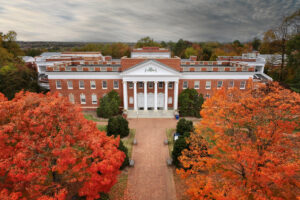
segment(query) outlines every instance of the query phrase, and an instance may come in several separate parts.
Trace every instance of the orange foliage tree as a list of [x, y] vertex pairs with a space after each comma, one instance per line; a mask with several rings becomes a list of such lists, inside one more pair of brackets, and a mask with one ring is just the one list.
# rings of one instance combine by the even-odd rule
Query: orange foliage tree
[[118, 150], [119, 140], [106, 136], [105, 132], [100, 132], [96, 127], [95, 123], [84, 119], [79, 107], [73, 105], [64, 98], [49, 94], [46, 95], [26, 92], [19, 92], [12, 101], [8, 101], [0, 92], [0, 199], [37, 199], [41, 200], [52, 199], [69, 199], [80, 196], [86, 197], [86, 199], [95, 199], [100, 198], [100, 192], [107, 193], [116, 182], [120, 167], [125, 157], [124, 153]]
[[276, 83], [271, 83], [252, 90], [242, 92], [237, 89], [227, 90], [223, 89], [215, 93], [213, 97], [205, 101], [201, 114], [203, 120], [196, 127], [195, 133], [191, 134], [189, 141], [189, 150], [184, 150], [180, 160], [186, 170], [183, 169], [178, 172], [186, 179], [188, 188], [186, 193], [193, 199], [214, 199], [218, 200], [253, 199], [296, 199], [299, 194], [299, 183], [297, 180], [299, 169], [299, 133], [300, 95], [292, 92], [281, 87]]

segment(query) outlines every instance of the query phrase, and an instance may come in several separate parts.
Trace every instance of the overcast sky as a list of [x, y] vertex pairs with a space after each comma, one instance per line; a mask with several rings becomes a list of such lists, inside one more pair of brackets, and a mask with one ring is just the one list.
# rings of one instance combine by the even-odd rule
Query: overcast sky
[[135, 42], [142, 37], [149, 36], [158, 41], [176, 41], [180, 38], [192, 41], [231, 41], [238, 39], [242, 41], [246, 41], [250, 40], [254, 37], [260, 35], [269, 28], [279, 23], [282, 17], [290, 14], [300, 7], [300, 0], [0, 0], [0, 31], [5, 33], [10, 30], [15, 30], [18, 34], [18, 40], [33, 41], [92, 41], [107, 42], [112, 41], [131, 42]]

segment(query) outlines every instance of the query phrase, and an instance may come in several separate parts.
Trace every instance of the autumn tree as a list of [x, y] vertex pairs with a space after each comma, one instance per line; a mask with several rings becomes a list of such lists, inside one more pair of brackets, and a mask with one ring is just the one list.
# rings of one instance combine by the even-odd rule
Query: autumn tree
[[[180, 159], [184, 167], [189, 170], [180, 170], [182, 177], [186, 179], [188, 187], [187, 192], [191, 199], [240, 200], [247, 199], [296, 199], [299, 195], [299, 183], [297, 179], [299, 170], [299, 136], [300, 120], [299, 116], [300, 104], [300, 95], [283, 88], [276, 83], [271, 83], [254, 90], [250, 89], [243, 92], [237, 89], [228, 90], [224, 89], [217, 91], [213, 97], [205, 101], [201, 114], [203, 118], [201, 122], [196, 127], [195, 133], [191, 133], [189, 143], [189, 150], [184, 150]], [[200, 156], [206, 154], [208, 156]]]
[[0, 175], [1, 179], [0, 186], [0, 199], [56, 200], [71, 199], [80, 196], [90, 200], [100, 198], [100, 192], [107, 193], [116, 182], [119, 169], [123, 162], [125, 156], [124, 153], [118, 150], [119, 138], [108, 137], [105, 133], [98, 130], [94, 122], [86, 120], [81, 112], [79, 107], [69, 103], [68, 99], [49, 94], [45, 95], [27, 92], [21, 92], [16, 94], [15, 98], [9, 101], [0, 93]]

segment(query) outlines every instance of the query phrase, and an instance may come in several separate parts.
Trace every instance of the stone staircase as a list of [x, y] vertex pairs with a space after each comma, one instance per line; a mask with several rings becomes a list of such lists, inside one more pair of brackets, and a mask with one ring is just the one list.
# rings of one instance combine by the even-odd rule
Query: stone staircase
[[140, 110], [137, 111], [129, 110], [127, 112], [127, 118], [174, 118], [174, 110], [166, 110], [168, 111], [160, 110], [155, 111], [153, 110], [146, 110], [148, 111]]

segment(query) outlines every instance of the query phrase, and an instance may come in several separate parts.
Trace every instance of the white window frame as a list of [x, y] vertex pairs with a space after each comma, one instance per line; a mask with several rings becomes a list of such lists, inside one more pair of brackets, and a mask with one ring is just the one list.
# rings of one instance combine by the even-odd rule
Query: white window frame
[[[107, 89], [108, 88], [107, 81], [108, 80], [102, 80], [102, 89]], [[106, 86], [104, 88], [104, 82]]]
[[73, 82], [69, 80], [67, 82], [68, 89], [73, 89]]
[[[85, 85], [83, 80], [79, 80], [79, 89], [85, 89]], [[82, 84], [83, 87], [81, 87], [81, 83], [83, 83], [83, 86]]]
[[[81, 104], [86, 104], [86, 98], [85, 94], [80, 94], [80, 100]], [[83, 100], [84, 100], [84, 101], [83, 102]]]
[[90, 83], [90, 88], [92, 89], [96, 89], [96, 82], [93, 80], [91, 80]]
[[210, 88], [211, 90], [211, 81], [206, 81], [205, 89], [209, 90]]
[[141, 89], [144, 87], [144, 83], [142, 82], [138, 82], [138, 88]]
[[97, 104], [97, 95], [96, 94], [92, 94], [91, 98], [92, 100], [92, 104]]
[[62, 85], [61, 80], [56, 80], [56, 89], [62, 89]]
[[129, 104], [133, 104], [133, 97], [129, 97]]
[[182, 87], [183, 89], [187, 89], [188, 87], [188, 81], [183, 81]]
[[106, 72], [107, 71], [107, 67], [100, 67], [101, 72]]
[[[221, 89], [223, 85], [223, 81], [218, 81], [217, 84], [217, 89]], [[220, 87], [219, 84], [219, 83], [221, 83]]]
[[153, 89], [153, 84], [154, 86], [153, 82], [148, 82], [148, 87], [149, 89]]
[[[240, 89], [243, 90], [246, 88], [246, 81], [241, 81], [240, 84]], [[243, 88], [242, 86], [243, 84]]]
[[65, 71], [71, 71], [71, 67], [66, 66], [65, 69]]
[[128, 88], [131, 89], [133, 89], [133, 82], [129, 82], [128, 84]]
[[210, 94], [208, 93], [207, 92], [205, 96], [206, 100], [208, 98], [210, 98]]
[[172, 97], [168, 97], [168, 104], [172, 104], [173, 100], [173, 98]]
[[[229, 80], [228, 88], [234, 88], [234, 80], [231, 80], [230, 82]], [[231, 87], [231, 83], [232, 81], [232, 86]]]
[[89, 67], [89, 71], [95, 71], [95, 67]]
[[158, 82], [158, 88], [161, 89], [163, 88], [163, 82]]
[[[200, 81], [194, 81], [194, 89], [200, 89]], [[197, 83], [199, 84], [196, 84]]]
[[[118, 80], [114, 80], [113, 83], [113, 88], [115, 89], [119, 89], [119, 81]], [[117, 87], [115, 87], [116, 85], [114, 84], [117, 84]]]
[[169, 82], [168, 85], [168, 89], [173, 89], [173, 82]]
[[69, 101], [74, 104], [75, 102], [74, 96], [71, 92], [69, 95]]
[[118, 72], [119, 71], [119, 67], [117, 66], [113, 66], [112, 69], [113, 72]]
[[81, 66], [77, 66], [77, 71], [83, 71], [83, 67]]

